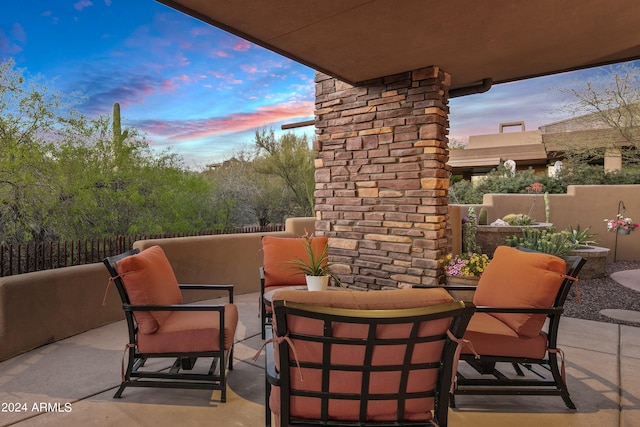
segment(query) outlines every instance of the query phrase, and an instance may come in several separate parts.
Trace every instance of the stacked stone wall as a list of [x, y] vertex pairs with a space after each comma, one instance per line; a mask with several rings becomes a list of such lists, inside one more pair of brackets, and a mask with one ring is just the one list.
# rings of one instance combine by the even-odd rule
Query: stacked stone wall
[[434, 66], [423, 69], [374, 80], [355, 87], [320, 73], [316, 74], [316, 185], [315, 193], [317, 218], [316, 231], [330, 238], [330, 259], [344, 283], [351, 286], [372, 289], [407, 287], [418, 284], [434, 284], [438, 282], [439, 270], [438, 260], [447, 250], [446, 226], [448, 215], [448, 195], [449, 179], [447, 138], [448, 116], [447, 95], [451, 77]]

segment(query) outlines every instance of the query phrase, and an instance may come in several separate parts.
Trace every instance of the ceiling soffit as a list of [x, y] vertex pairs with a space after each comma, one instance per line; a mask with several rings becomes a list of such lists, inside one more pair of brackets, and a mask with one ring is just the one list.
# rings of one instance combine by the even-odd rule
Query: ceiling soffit
[[167, 5], [320, 71], [352, 84], [360, 84], [368, 80], [435, 65], [452, 75], [452, 89], [479, 86], [471, 91], [486, 90], [489, 82], [500, 83], [640, 58], [640, 40], [637, 29], [640, 6], [639, 0], [538, 0], [534, 2], [506, 0], [479, 1], [451, 0], [438, 2], [425, 0], [325, 0], [321, 2], [301, 2], [297, 0], [236, 0], [232, 2], [220, 0], [157, 0]]

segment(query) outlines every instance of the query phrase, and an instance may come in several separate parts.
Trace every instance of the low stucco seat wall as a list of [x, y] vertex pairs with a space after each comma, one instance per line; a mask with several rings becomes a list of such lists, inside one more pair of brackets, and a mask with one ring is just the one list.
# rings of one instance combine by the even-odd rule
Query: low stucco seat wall
[[23, 274], [0, 278], [0, 356], [1, 361], [26, 351], [124, 318], [120, 302], [115, 290], [109, 292], [104, 308], [102, 304], [109, 276], [103, 264], [89, 264]]
[[[109, 274], [102, 263], [90, 264], [29, 273], [0, 278], [0, 361], [4, 360], [46, 344], [57, 341], [124, 318], [120, 300], [114, 285], [107, 288]], [[165, 251], [180, 283], [229, 283], [235, 285], [234, 294], [241, 294], [259, 291], [260, 286], [258, 270], [262, 263], [261, 238], [267, 233], [248, 233], [136, 241], [133, 246], [142, 249], [154, 245], [160, 245]], [[297, 236], [314, 231], [315, 218], [293, 218], [286, 221], [285, 231], [268, 234], [279, 236]], [[211, 293], [187, 291], [184, 301], [194, 301], [212, 297]]]

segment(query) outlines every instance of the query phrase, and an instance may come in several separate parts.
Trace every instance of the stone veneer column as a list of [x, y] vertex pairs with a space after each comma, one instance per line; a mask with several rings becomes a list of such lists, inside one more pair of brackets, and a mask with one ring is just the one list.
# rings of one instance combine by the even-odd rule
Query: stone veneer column
[[344, 283], [351, 286], [374, 289], [409, 287], [416, 284], [437, 284], [440, 273], [438, 259], [447, 252], [447, 236], [449, 169], [447, 165], [448, 91], [451, 77], [435, 66], [410, 72], [386, 77], [355, 87], [320, 73], [316, 74], [316, 188], [315, 192], [317, 217], [316, 230], [330, 238], [329, 251], [330, 259]]

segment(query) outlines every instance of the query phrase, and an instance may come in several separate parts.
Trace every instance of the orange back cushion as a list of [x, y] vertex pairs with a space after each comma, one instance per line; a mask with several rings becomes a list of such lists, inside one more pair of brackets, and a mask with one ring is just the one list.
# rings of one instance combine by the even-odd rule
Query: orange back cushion
[[[304, 275], [295, 269], [293, 265], [287, 262], [297, 259], [308, 261], [308, 256], [305, 249], [305, 238], [290, 238], [267, 236], [263, 236], [262, 241], [265, 288], [273, 286], [297, 286], [306, 284]], [[325, 236], [312, 237], [312, 249], [318, 257], [327, 246], [329, 239]]]
[[[126, 289], [131, 305], [169, 305], [182, 303], [182, 295], [172, 268], [164, 252], [160, 246], [152, 246], [140, 253], [124, 258], [118, 262], [117, 269]], [[141, 334], [154, 334], [172, 312], [166, 311], [152, 311], [146, 312], [138, 311], [134, 313]]]
[[[507, 307], [548, 308], [552, 306], [566, 273], [566, 264], [564, 260], [553, 255], [521, 251], [515, 248], [500, 245], [496, 250], [493, 258], [485, 270], [479, 282], [472, 302], [477, 306]], [[505, 323], [520, 335], [534, 337], [538, 335], [546, 319], [546, 315], [490, 313], [495, 317]]]

